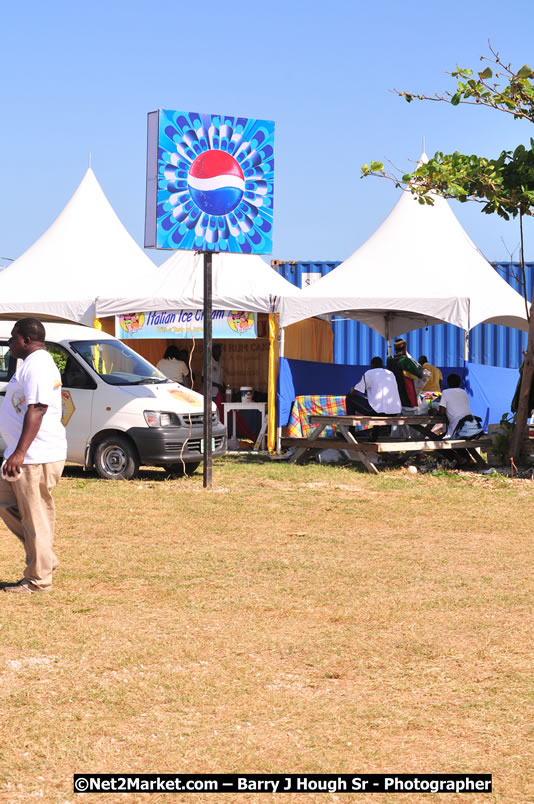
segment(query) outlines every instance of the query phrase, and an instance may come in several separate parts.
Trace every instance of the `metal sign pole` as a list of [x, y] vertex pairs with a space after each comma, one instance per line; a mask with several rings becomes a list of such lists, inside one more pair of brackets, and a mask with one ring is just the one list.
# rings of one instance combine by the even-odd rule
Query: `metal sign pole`
[[[241, 254], [245, 251], [255, 255], [271, 253], [272, 243], [274, 189], [274, 121], [167, 109], [159, 109], [148, 113], [145, 227], [144, 244], [146, 248], [182, 250], [203, 254], [204, 260], [203, 366], [204, 396], [201, 454], [203, 461], [203, 484], [206, 489], [212, 486], [213, 439], [212, 408], [213, 369], [212, 316], [213, 299], [212, 288], [213, 253]], [[245, 232], [234, 221], [247, 220]], [[220, 380], [222, 365], [215, 368], [216, 380]], [[261, 188], [256, 192], [256, 179], [260, 177]]]
[[204, 295], [203, 318], [203, 361], [204, 395], [203, 439], [204, 443], [203, 470], [203, 488], [211, 488], [212, 482], [212, 252], [204, 252]]

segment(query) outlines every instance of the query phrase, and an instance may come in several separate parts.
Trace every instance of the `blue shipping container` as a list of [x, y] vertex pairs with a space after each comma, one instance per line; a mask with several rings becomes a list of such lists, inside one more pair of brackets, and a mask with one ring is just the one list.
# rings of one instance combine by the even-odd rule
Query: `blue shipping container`
[[[511, 328], [490, 324], [482, 324], [472, 330], [469, 337], [469, 357], [470, 361], [492, 366], [508, 368], [518, 368], [522, 360], [522, 353], [527, 343], [527, 333]], [[424, 353], [432, 364], [447, 367], [459, 367], [464, 365], [464, 332], [451, 324], [439, 324], [416, 330], [405, 335], [408, 345], [408, 350], [416, 359]], [[387, 348], [385, 340], [365, 324], [335, 316], [332, 323], [334, 335], [334, 364], [368, 365], [372, 357], [376, 355], [386, 358]], [[304, 287], [337, 267], [341, 262], [286, 262], [272, 261], [273, 268], [296, 287]], [[499, 263], [491, 264], [509, 284], [522, 294], [519, 263]], [[525, 264], [526, 284], [529, 301], [534, 278], [534, 263], [530, 262]]]

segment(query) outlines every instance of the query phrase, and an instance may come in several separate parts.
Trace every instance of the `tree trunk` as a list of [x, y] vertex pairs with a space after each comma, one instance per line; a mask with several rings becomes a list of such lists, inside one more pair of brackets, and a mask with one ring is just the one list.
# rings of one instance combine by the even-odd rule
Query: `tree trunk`
[[[509, 457], [513, 459], [515, 463], [519, 465], [522, 441], [530, 409], [529, 401], [530, 397], [530, 392], [534, 370], [534, 317], [528, 303], [525, 268], [524, 251], [523, 212], [520, 211], [519, 218], [520, 240], [520, 259], [522, 275], [522, 286], [527, 318], [529, 325], [528, 332], [527, 349], [523, 365], [520, 390], [515, 425], [512, 437]], [[534, 287], [530, 298], [534, 300]]]
[[522, 439], [525, 431], [527, 419], [530, 412], [529, 407], [530, 390], [534, 372], [534, 315], [530, 315], [527, 349], [523, 365], [519, 398], [515, 424], [510, 449], [510, 455], [516, 464], [519, 463]]

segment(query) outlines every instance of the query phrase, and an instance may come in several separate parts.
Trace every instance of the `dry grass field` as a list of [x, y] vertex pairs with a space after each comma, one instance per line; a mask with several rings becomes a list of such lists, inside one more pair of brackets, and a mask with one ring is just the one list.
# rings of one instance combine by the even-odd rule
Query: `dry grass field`
[[[352, 468], [315, 465], [296, 467], [246, 455], [215, 463], [213, 490], [202, 490], [202, 476], [166, 481], [162, 472], [146, 470], [136, 481], [117, 483], [99, 480], [72, 467], [57, 490], [58, 521], [56, 551], [62, 563], [52, 594], [18, 596], [1, 593], [0, 636], [0, 800], [54, 802], [229, 801], [216, 795], [73, 795], [73, 772], [251, 773], [492, 772], [494, 795], [421, 795], [245, 794], [233, 797], [240, 802], [420, 802], [534, 802], [532, 779], [532, 608], [534, 483], [470, 474], [409, 475], [399, 470], [370, 477]], [[0, 524], [0, 581], [14, 581], [21, 576], [22, 552], [15, 538]]]

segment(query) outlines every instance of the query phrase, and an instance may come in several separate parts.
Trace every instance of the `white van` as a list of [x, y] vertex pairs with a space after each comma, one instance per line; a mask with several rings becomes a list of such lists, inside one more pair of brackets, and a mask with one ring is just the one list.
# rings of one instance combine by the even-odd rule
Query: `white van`
[[[54, 358], [60, 370], [62, 379], [63, 422], [66, 427], [68, 446], [67, 461], [83, 465], [87, 470], [94, 466], [99, 477], [129, 479], [135, 476], [140, 465], [163, 466], [175, 474], [192, 474], [203, 458], [203, 396], [165, 378], [162, 373], [125, 344], [102, 331], [79, 325], [44, 321], [47, 348]], [[0, 396], [4, 396], [8, 381], [16, 369], [16, 361], [9, 353], [8, 341], [15, 321], [0, 320]], [[212, 402], [212, 455], [217, 456], [226, 452], [226, 429], [219, 419], [216, 407]], [[0, 454], [6, 446], [0, 437]]]

